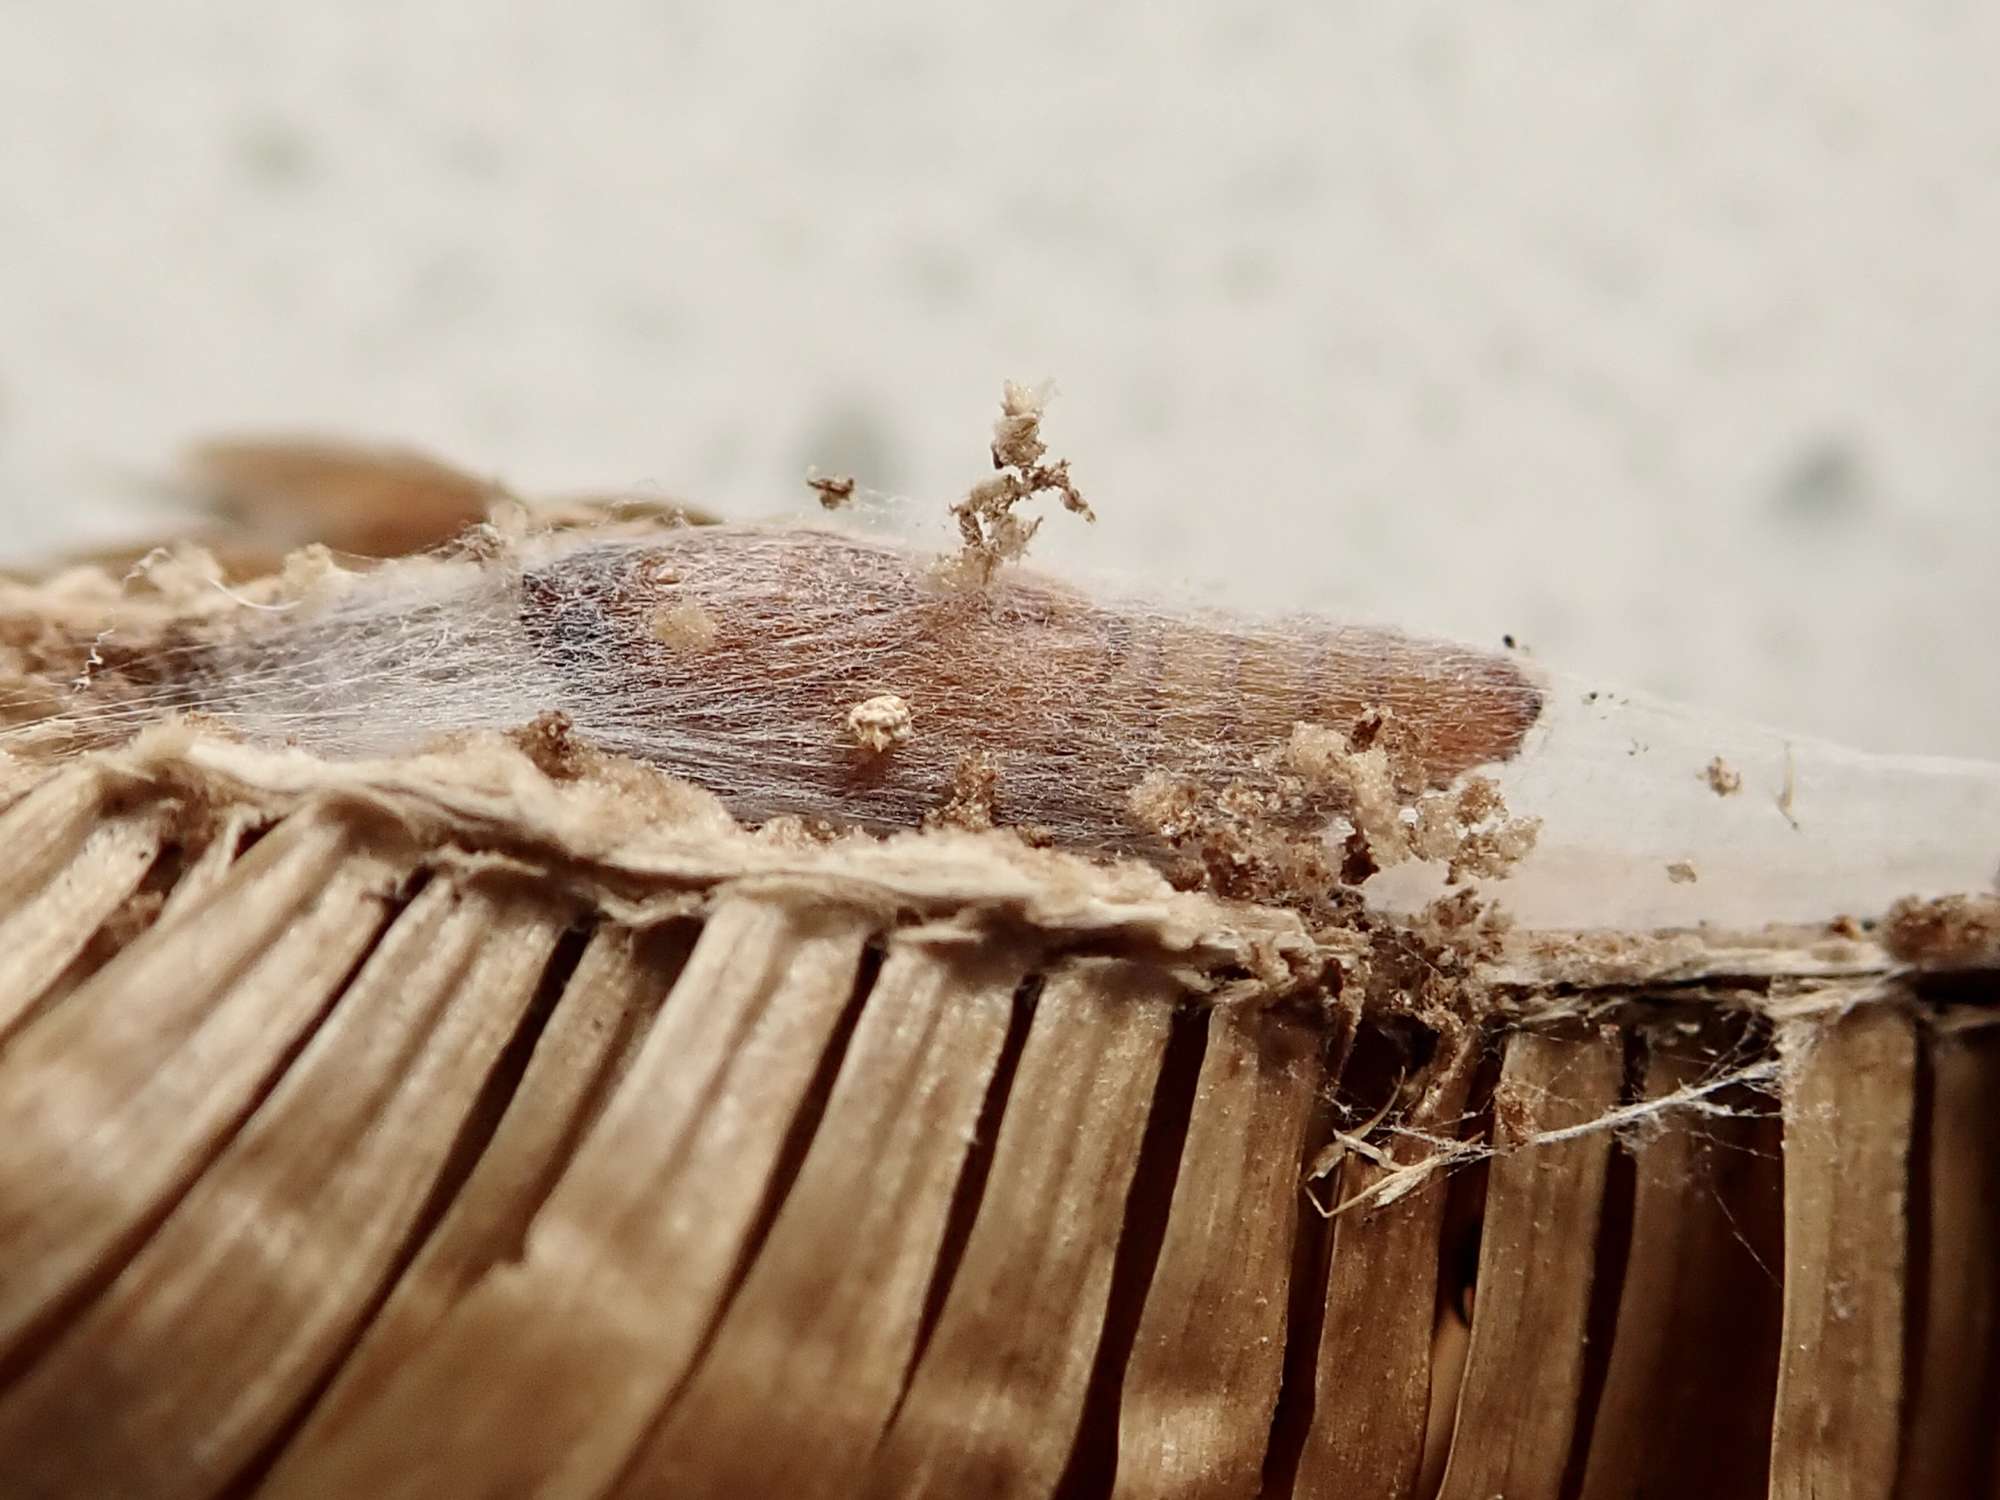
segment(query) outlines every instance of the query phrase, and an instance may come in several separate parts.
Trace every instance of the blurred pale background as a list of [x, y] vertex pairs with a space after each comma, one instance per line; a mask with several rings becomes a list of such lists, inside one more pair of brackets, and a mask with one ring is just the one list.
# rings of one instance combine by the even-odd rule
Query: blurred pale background
[[0, 0], [0, 557], [160, 528], [140, 489], [189, 437], [223, 428], [302, 428], [417, 444], [526, 488], [636, 487], [748, 517], [809, 508], [805, 467], [847, 471], [928, 519], [977, 476], [1001, 378], [1057, 379], [1048, 431], [1104, 517], [1094, 530], [1053, 517], [1041, 555], [1205, 599], [1368, 616], [1493, 644], [1510, 631], [1545, 661], [1872, 747], [2000, 755], [2000, 673], [1993, 668], [2000, 519], [2000, 6], [1682, 0], [1670, 6], [858, 3], [810, 7], [590, 0], [504, 6], [352, 0], [337, 6]]

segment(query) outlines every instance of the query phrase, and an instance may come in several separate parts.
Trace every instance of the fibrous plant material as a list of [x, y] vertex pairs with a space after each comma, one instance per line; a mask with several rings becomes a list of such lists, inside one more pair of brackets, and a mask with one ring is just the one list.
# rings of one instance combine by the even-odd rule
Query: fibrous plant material
[[[1253, 1493], [1260, 1475], [1283, 1374], [1286, 1297], [1303, 1198], [1297, 1191], [1298, 1166], [1323, 1078], [1340, 1074], [1352, 1036], [1351, 1016], [1336, 1020], [1332, 1031], [1284, 1009], [1215, 1009], [1205, 1019], [1205, 1045], [1151, 1286], [1136, 1325], [1118, 1415], [1115, 1494], [1133, 1498], [1167, 1493]], [[1186, 1401], [1186, 1370], [1199, 1369], [1231, 1395], [1227, 1402]]]
[[[1660, 991], [1437, 971], [1423, 946], [1356, 953], [1370, 973], [1305, 965], [1311, 983], [1245, 983], [1256, 944], [1312, 942], [1298, 914], [1173, 891], [1144, 867], [1095, 864], [987, 832], [802, 841], [742, 829], [699, 792], [591, 749], [554, 717], [511, 740], [469, 738], [432, 755], [348, 765], [168, 729], [44, 772], [1, 813], [0, 932], [38, 911], [65, 935], [25, 968], [0, 1051], [0, 1473], [17, 1493], [716, 1495], [779, 1485], [806, 1495], [954, 1492], [1407, 1496], [1448, 1470], [1448, 1493], [1568, 1489], [1606, 1500], [1661, 1472], [1755, 1494], [1767, 1469], [1794, 1493], [1824, 1492], [1845, 1472], [1904, 1486], [1982, 1484], [1992, 1312], [1961, 1263], [1999, 1241], [1980, 1182], [1955, 1168], [2000, 1088], [1984, 996], [1959, 969], [1935, 999], [1904, 990], [1889, 956], [1765, 986], [1720, 947], [1705, 980]], [[1930, 1051], [1938, 1096], [1920, 1128], [1912, 1046]], [[1704, 1365], [1706, 1341], [1660, 1342], [1725, 1328], [1728, 1370]], [[1697, 1425], [1715, 1438], [1659, 1457], [1662, 1436]], [[1490, 1003], [1454, 1010], [1442, 998], [1472, 983]], [[1479, 903], [1454, 895], [1439, 928]]]
[[1521, 1033], [1509, 1038], [1493, 1104], [1496, 1157], [1488, 1180], [1492, 1203], [1482, 1230], [1477, 1304], [1448, 1464], [1439, 1500], [1482, 1500], [1494, 1494], [1559, 1494], [1581, 1402], [1588, 1316], [1612, 1140], [1603, 1132], [1578, 1134], [1532, 1152], [1514, 1149], [1531, 1136], [1551, 1136], [1601, 1117], [1615, 1105], [1624, 1075], [1623, 1038], [1607, 1027], [1575, 1038]]
[[1797, 1060], [1793, 1083], [1787, 1094], [1784, 1204], [1787, 1269], [1772, 1441], [1771, 1500], [1852, 1500], [1895, 1493], [1899, 1466], [1910, 1255], [1908, 1215], [1919, 1041], [1911, 1016], [1892, 1007], [1864, 1007], [1819, 1028], [1791, 1028], [1783, 1039]]
[[[569, 913], [527, 893], [459, 892], [440, 882], [419, 895], [250, 1123], [218, 1154], [115, 1281], [0, 1403], [0, 1443], [17, 1495], [45, 1486], [57, 1492], [117, 1494], [193, 1425], [207, 1437], [173, 1485], [151, 1482], [148, 1494], [202, 1497], [221, 1487], [254, 1458], [264, 1432], [311, 1391], [329, 1351], [345, 1340], [357, 1314], [342, 1285], [380, 1279], [405, 1241], [462, 1122], [461, 1098], [488, 1074], [531, 998]], [[345, 1243], [343, 1277], [290, 1277], [286, 1304], [273, 1307], [255, 1273], [270, 1251], [253, 1241], [236, 1240], [230, 1254], [209, 1254], [248, 1213], [277, 1225], [287, 1213], [309, 1218]], [[119, 1400], [121, 1389], [176, 1386], [170, 1420], [151, 1428], [135, 1408], [97, 1443], [44, 1452], [48, 1466], [32, 1462], [38, 1433], [60, 1425], [81, 1399], [92, 1407]], [[191, 1306], [221, 1324], [260, 1320], [269, 1337], [202, 1351], [188, 1343], [194, 1331], [169, 1310]], [[394, 1094], [372, 1095], [350, 1084], [390, 1056], [402, 1062]], [[278, 1140], [297, 1153], [292, 1170], [275, 1179], [268, 1167]], [[151, 1327], [152, 1338], [132, 1338], [134, 1326]]]
[[[764, 1182], [780, 1160], [796, 1101], [808, 1088], [851, 993], [870, 924], [857, 912], [791, 912], [747, 900], [718, 909], [688, 961], [684, 996], [669, 997], [659, 1023], [531, 1227], [522, 1261], [480, 1280], [439, 1327], [423, 1358], [406, 1361], [388, 1395], [429, 1410], [456, 1391], [481, 1390], [448, 1431], [358, 1425], [280, 1478], [294, 1492], [417, 1496], [451, 1488], [482, 1494], [546, 1487], [561, 1493], [595, 1493], [608, 1485], [699, 1354], [704, 1333], [733, 1287], [737, 1263], [757, 1226]], [[592, 1291], [635, 1273], [656, 1286], [642, 1317]], [[505, 1346], [534, 1379], [497, 1385], [480, 1379], [496, 1348]], [[703, 1111], [700, 1101], [717, 1092], [743, 1101], [736, 1110]], [[676, 1202], [678, 1213], [649, 1211]]]
[[1297, 1323], [1310, 1330], [1318, 1314], [1318, 1340], [1302, 1352], [1299, 1384], [1311, 1394], [1294, 1473], [1277, 1475], [1300, 1500], [1338, 1500], [1350, 1494], [1408, 1495], [1419, 1492], [1431, 1407], [1456, 1397], [1433, 1368], [1435, 1343], [1452, 1298], [1440, 1290], [1447, 1207], [1446, 1179], [1428, 1174], [1395, 1193], [1374, 1191], [1404, 1166], [1435, 1149], [1417, 1138], [1455, 1135], [1466, 1128], [1465, 1112], [1483, 1044], [1475, 1032], [1455, 1025], [1437, 1034], [1431, 1062], [1398, 1084], [1399, 1122], [1409, 1133], [1388, 1143], [1379, 1160], [1356, 1153], [1342, 1156], [1335, 1191], [1350, 1201], [1380, 1197], [1372, 1207], [1336, 1217], [1322, 1254], [1331, 1256], [1318, 1297], [1307, 1303]]
[[[1779, 1350], [1780, 1276], [1786, 1266], [1781, 1219], [1781, 1130], [1764, 1095], [1736, 1088], [1705, 1096], [1721, 1108], [1662, 1112], [1613, 1138], [1631, 1166], [1633, 1200], [1629, 1238], [1609, 1349], [1603, 1350], [1603, 1393], [1596, 1404], [1582, 1500], [1624, 1500], [1649, 1488], [1666, 1495], [1759, 1494], [1765, 1485]], [[1729, 1074], [1726, 1027], [1682, 1021], [1643, 1032], [1644, 1057], [1638, 1064], [1641, 1103], [1684, 1098]]]
[[[968, 1153], [978, 1148], [981, 1118], [1006, 1054], [1027, 969], [1019, 956], [918, 940], [891, 942], [796, 1181], [719, 1329], [709, 1355], [635, 1461], [622, 1494], [741, 1493], [841, 1499], [857, 1489], [876, 1442], [899, 1405], [939, 1255], [943, 1254]], [[818, 1427], [831, 1441], [809, 1446], [768, 1441], [774, 1429]], [[869, 1268], [866, 1275], [828, 1277], [834, 1259]], [[783, 1347], [796, 1357], [772, 1358]]]
[[[975, 1217], [933, 1331], [911, 1371], [905, 1397], [876, 1451], [861, 1492], [889, 1496], [990, 1491], [998, 1474], [1028, 1493], [1049, 1493], [1060, 1480], [1076, 1442], [1116, 1269], [1119, 1223], [1089, 1210], [1093, 1203], [1126, 1201], [1132, 1189], [1172, 1023], [1172, 990], [1143, 968], [1116, 964], [1067, 968], [1052, 976], [1040, 995], [1011, 1086], [1009, 1114], [993, 1147], [986, 1211]], [[1003, 1204], [1044, 1204], [1031, 1224], [1003, 1217]], [[1005, 1382], [990, 1378], [995, 1367], [1011, 1371]]]
[[1974, 1026], [1920, 1037], [1929, 1087], [1920, 1091], [1909, 1189], [1917, 1206], [1909, 1326], [1915, 1330], [1905, 1357], [1905, 1425], [1899, 1462], [1901, 1494], [1972, 1494], [2000, 1482], [2000, 1449], [1992, 1418], [2000, 1387], [2000, 1281], [1992, 1273], [2000, 1261], [2000, 1154], [1991, 1149], [2000, 1132], [2000, 1027]]

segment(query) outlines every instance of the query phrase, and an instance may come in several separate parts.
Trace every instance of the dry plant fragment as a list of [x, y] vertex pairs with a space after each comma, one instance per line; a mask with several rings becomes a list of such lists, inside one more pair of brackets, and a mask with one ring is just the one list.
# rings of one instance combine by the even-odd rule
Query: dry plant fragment
[[1796, 780], [1796, 765], [1791, 745], [1787, 744], [1785, 748], [1785, 768], [1783, 784], [1775, 800], [1777, 808], [1789, 824], [1796, 830], [1801, 827], [1795, 812]]
[[1324, 1217], [1335, 1217], [1350, 1211], [1378, 1208], [1395, 1201], [1438, 1172], [1606, 1133], [1628, 1136], [1657, 1128], [1672, 1115], [1732, 1117], [1742, 1114], [1742, 1107], [1725, 1100], [1736, 1090], [1773, 1090], [1784, 1082], [1784, 1062], [1778, 1057], [1764, 1057], [1684, 1084], [1670, 1092], [1598, 1112], [1578, 1122], [1554, 1128], [1538, 1128], [1525, 1100], [1496, 1096], [1492, 1106], [1496, 1123], [1508, 1139], [1499, 1146], [1476, 1140], [1453, 1140], [1379, 1119], [1337, 1143], [1388, 1165], [1388, 1152], [1360, 1138], [1372, 1127], [1391, 1140], [1400, 1136], [1432, 1147], [1430, 1154], [1396, 1166], [1364, 1190], [1328, 1209], [1315, 1202]]
[[[1188, 776], [1154, 770], [1129, 793], [1127, 807], [1134, 821], [1179, 857], [1169, 870], [1176, 883], [1238, 898], [1315, 909], [1340, 889], [1358, 887], [1380, 870], [1413, 859], [1446, 863], [1448, 885], [1477, 877], [1502, 877], [1534, 847], [1540, 820], [1509, 817], [1496, 782], [1474, 775], [1456, 789], [1426, 790], [1426, 769], [1400, 722], [1385, 708], [1366, 709], [1347, 731], [1300, 722], [1276, 754], [1257, 758], [1218, 790]], [[1336, 866], [1327, 837], [1347, 827]]]
[[1695, 865], [1689, 860], [1678, 860], [1667, 863], [1666, 870], [1669, 881], [1678, 884], [1694, 883], [1698, 877]]
[[1466, 878], [1501, 878], [1533, 850], [1542, 824], [1539, 818], [1510, 816], [1496, 782], [1482, 775], [1469, 778], [1458, 794], [1454, 810], [1461, 836], [1449, 857], [1447, 882], [1453, 885]]
[[998, 771], [991, 757], [983, 752], [975, 752], [962, 758], [955, 769], [950, 797], [944, 805], [924, 816], [924, 826], [928, 828], [953, 828], [980, 832], [996, 826], [996, 798]]
[[1045, 464], [1046, 446], [1039, 432], [1048, 391], [1009, 382], [1003, 388], [1001, 417], [996, 421], [990, 453], [997, 476], [976, 485], [951, 510], [961, 534], [963, 548], [940, 566], [940, 575], [947, 583], [983, 587], [1003, 563], [1020, 559], [1039, 528], [1041, 519], [1024, 520], [1013, 514], [1013, 507], [1040, 494], [1056, 494], [1065, 508], [1091, 522], [1096, 517], [1069, 475], [1068, 459]]
[[856, 480], [850, 475], [821, 475], [815, 472], [809, 472], [806, 479], [807, 486], [815, 491], [822, 506], [829, 511], [841, 509], [852, 501], [856, 488]]
[[855, 704], [848, 714], [847, 724], [857, 743], [872, 754], [881, 755], [911, 738], [912, 718], [909, 703], [895, 694], [881, 694]]
[[1704, 772], [1705, 779], [1712, 790], [1719, 796], [1727, 796], [1737, 794], [1742, 788], [1742, 775], [1719, 755], [1710, 761]]
[[[1287, 743], [1218, 790], [1188, 776], [1155, 770], [1128, 797], [1128, 812], [1166, 847], [1166, 871], [1177, 886], [1300, 911], [1341, 972], [1340, 984], [1363, 994], [1368, 1009], [1406, 1013], [1430, 1021], [1477, 1012], [1485, 999], [1476, 966], [1495, 957], [1511, 920], [1461, 881], [1474, 876], [1502, 876], [1534, 846], [1539, 820], [1510, 818], [1496, 782], [1475, 775], [1456, 788], [1431, 789], [1405, 726], [1383, 708], [1362, 712], [1346, 732], [1316, 724], [1296, 724]], [[1368, 911], [1358, 889], [1381, 868], [1414, 858], [1447, 865], [1446, 883], [1460, 886], [1407, 920]]]
[[1137, 824], [1157, 837], [1172, 856], [1165, 863], [1170, 880], [1183, 889], [1205, 889], [1223, 897], [1314, 908], [1343, 882], [1331, 863], [1321, 829], [1301, 823], [1296, 802], [1281, 788], [1258, 788], [1240, 779], [1214, 792], [1193, 778], [1155, 769], [1128, 794], [1128, 810]]

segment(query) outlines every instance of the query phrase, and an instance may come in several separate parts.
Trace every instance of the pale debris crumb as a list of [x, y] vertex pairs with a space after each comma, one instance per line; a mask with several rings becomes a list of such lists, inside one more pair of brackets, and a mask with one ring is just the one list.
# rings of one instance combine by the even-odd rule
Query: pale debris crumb
[[1686, 859], [1669, 862], [1666, 866], [1666, 872], [1670, 881], [1677, 884], [1686, 884], [1695, 882], [1698, 877], [1695, 865]]
[[718, 634], [717, 626], [706, 610], [691, 599], [662, 604], [654, 611], [651, 621], [652, 632], [656, 640], [674, 649], [685, 651], [703, 651], [714, 645]]
[[1499, 878], [1506, 875], [1534, 850], [1542, 824], [1539, 818], [1501, 819], [1490, 828], [1467, 830], [1447, 869], [1446, 884], [1455, 884], [1467, 878]]
[[1129, 792], [1126, 806], [1135, 823], [1160, 839], [1176, 857], [1167, 873], [1178, 886], [1205, 888], [1227, 897], [1314, 907], [1362, 885], [1381, 869], [1414, 858], [1446, 864], [1446, 884], [1504, 875], [1534, 848], [1540, 820], [1509, 818], [1497, 782], [1474, 776], [1455, 789], [1426, 790], [1423, 764], [1405, 728], [1379, 708], [1361, 714], [1347, 730], [1301, 722], [1278, 751], [1257, 757], [1241, 776], [1218, 788], [1183, 775], [1152, 772]]
[[912, 715], [908, 702], [896, 694], [881, 694], [855, 704], [847, 716], [848, 728], [860, 746], [871, 753], [880, 755], [909, 740], [912, 734]]
[[323, 544], [314, 542], [285, 555], [279, 577], [279, 592], [288, 599], [303, 600], [346, 582], [351, 577], [338, 563], [330, 549]]
[[1341, 731], [1316, 724], [1296, 723], [1283, 755], [1284, 768], [1303, 779], [1311, 792], [1340, 794], [1351, 826], [1368, 841], [1378, 868], [1401, 863], [1411, 851], [1410, 829], [1403, 823], [1388, 748], [1380, 742], [1358, 751]]
[[1428, 862], [1447, 862], [1459, 847], [1463, 831], [1454, 800], [1448, 794], [1433, 792], [1421, 796], [1415, 807], [1415, 820], [1409, 831], [1409, 843], [1412, 854], [1420, 860]]
[[1719, 796], [1731, 796], [1741, 791], [1743, 776], [1718, 754], [1705, 768], [1704, 776], [1710, 788]]

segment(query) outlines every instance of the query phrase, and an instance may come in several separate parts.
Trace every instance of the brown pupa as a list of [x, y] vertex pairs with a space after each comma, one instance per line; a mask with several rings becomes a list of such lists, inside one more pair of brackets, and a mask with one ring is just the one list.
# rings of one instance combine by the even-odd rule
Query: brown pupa
[[[1345, 729], [1367, 711], [1388, 710], [1402, 739], [1400, 764], [1428, 786], [1514, 755], [1541, 708], [1541, 691], [1505, 657], [1305, 617], [1253, 620], [1109, 599], [1015, 568], [974, 587], [940, 574], [934, 556], [850, 535], [799, 528], [690, 527], [633, 540], [546, 538], [493, 558], [418, 558], [349, 580], [332, 600], [242, 619], [161, 659], [127, 653], [121, 674], [146, 686], [134, 701], [73, 715], [82, 730], [138, 723], [166, 708], [204, 711], [246, 734], [342, 757], [394, 753], [457, 731], [513, 728], [557, 710], [584, 740], [651, 762], [709, 788], [745, 819], [790, 814], [873, 828], [915, 826], [947, 801], [968, 762], [992, 767], [997, 816], [1077, 847], [1127, 849], [1145, 842], [1128, 804], [1141, 781], [1164, 772], [1212, 790], [1256, 788], [1300, 722]], [[908, 705], [908, 732], [883, 751], [857, 741], [848, 719], [857, 705], [888, 694]]]

